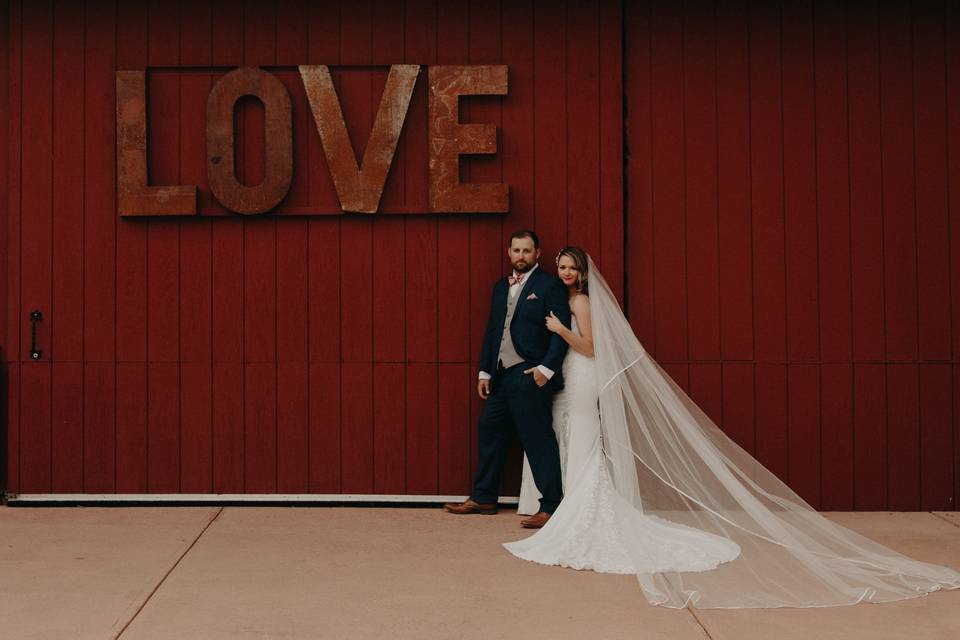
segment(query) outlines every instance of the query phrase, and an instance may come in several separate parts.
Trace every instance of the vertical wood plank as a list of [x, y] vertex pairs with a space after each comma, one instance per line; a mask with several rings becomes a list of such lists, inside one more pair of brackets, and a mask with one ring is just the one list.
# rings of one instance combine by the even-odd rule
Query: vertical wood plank
[[[781, 18], [779, 8], [772, 5], [754, 5], [750, 8], [749, 37], [750, 77], [751, 204], [752, 222], [754, 296], [755, 356], [759, 361], [783, 361], [786, 357], [785, 245], [784, 234], [783, 141], [781, 34]], [[765, 425], [764, 421], [758, 413], [758, 425]]]
[[[515, 230], [512, 223], [504, 230], [504, 217], [494, 214], [459, 216], [448, 224], [441, 218], [439, 243], [450, 247], [441, 260], [450, 260], [458, 266], [453, 272], [444, 271], [440, 289], [441, 299], [439, 331], [443, 345], [450, 321], [462, 321], [463, 316], [447, 318], [448, 301], [462, 285], [449, 280], [458, 273], [469, 273], [469, 321], [470, 353], [479, 356], [490, 310], [489, 292], [497, 277], [513, 270], [505, 260], [506, 241]], [[472, 1], [468, 11], [442, 11], [440, 26], [440, 62], [446, 59], [456, 63], [461, 60], [469, 64], [498, 64], [503, 62], [501, 6], [494, 2]], [[498, 145], [498, 153], [494, 155], [465, 156], [462, 160], [466, 179], [478, 183], [504, 182], [502, 145]], [[504, 97], [475, 97], [463, 101], [463, 121], [493, 124], [502, 140], [502, 108]], [[508, 457], [503, 477], [503, 495], [518, 495], [522, 466], [522, 456], [518, 438]], [[538, 267], [553, 271], [552, 257], [560, 246], [547, 244], [543, 237], [543, 225], [537, 227], [543, 253]], [[564, 234], [556, 238], [566, 240], [565, 219], [559, 223], [564, 224]], [[556, 6], [554, 13], [562, 14], [561, 6]], [[458, 332], [452, 339], [459, 339], [463, 334]], [[461, 32], [467, 37], [457, 38]], [[436, 395], [435, 387], [429, 394]], [[459, 253], [456, 258], [450, 253]], [[442, 20], [446, 15], [450, 21]]]
[[887, 432], [887, 447], [886, 470], [888, 493], [887, 509], [906, 510], [916, 509], [921, 497], [920, 439], [921, 433], [919, 419], [920, 390], [919, 367], [916, 363], [886, 364]]
[[876, 187], [882, 180], [880, 120], [880, 65], [878, 49], [878, 19], [875, 6], [859, 5], [850, 7], [848, 17], [848, 83], [850, 154], [850, 225], [856, 232], [851, 235], [852, 307], [853, 330], [852, 334], [854, 361], [885, 359], [883, 267], [884, 263], [882, 194]]
[[627, 243], [630, 248], [625, 257], [624, 270], [628, 275], [626, 291], [627, 314], [635, 333], [648, 350], [653, 352], [656, 344], [656, 332], [654, 294], [653, 224], [652, 180], [653, 160], [651, 149], [652, 123], [651, 104], [652, 100], [650, 8], [628, 3], [625, 9], [626, 30], [629, 35], [624, 50], [624, 72], [628, 81], [624, 89], [626, 105], [624, 126], [626, 137], [626, 165], [625, 170], [628, 194], [626, 205], [628, 220], [626, 227]]
[[754, 418], [755, 414], [754, 391], [754, 365], [749, 363], [726, 362], [722, 363], [722, 427], [724, 432], [746, 451], [752, 455], [756, 455], [756, 447]]
[[756, 363], [755, 368], [755, 385], [756, 447], [754, 455], [762, 464], [781, 479], [788, 481], [790, 468], [789, 459], [789, 426], [788, 385], [787, 364]]
[[887, 398], [886, 367], [881, 364], [855, 364], [854, 369], [854, 396], [853, 400], [854, 422], [854, 505], [856, 510], [875, 510], [888, 508], [887, 495], [887, 452], [888, 444], [887, 421]]
[[953, 378], [950, 364], [919, 364], [919, 391], [921, 493], [920, 508], [924, 510], [950, 510], [955, 508], [953, 456], [953, 439], [952, 426], [954, 419], [952, 404]]
[[[181, 371], [180, 401], [181, 405], [181, 490], [188, 493], [207, 493], [213, 491], [213, 390], [212, 386], [213, 370], [213, 271], [213, 220], [184, 218], [180, 222], [179, 270], [182, 275], [179, 286], [179, 356]], [[180, 79], [181, 141], [180, 170], [181, 184], [198, 185], [199, 209], [204, 209], [204, 194], [209, 190], [206, 182], [205, 143], [206, 99], [211, 86], [210, 76], [202, 73], [184, 73]], [[212, 10], [208, 0], [181, 5], [179, 20], [181, 37], [180, 54], [181, 64], [191, 66], [209, 66], [212, 60], [210, 37], [212, 26]]]
[[[819, 359], [818, 300], [818, 213], [817, 206], [815, 101], [812, 2], [808, 1], [785, 5], [782, 12], [783, 154], [784, 242], [785, 250], [786, 338], [787, 356], [790, 361], [815, 361]], [[798, 367], [797, 372], [808, 370]]]
[[[24, 5], [22, 29], [23, 50], [31, 53], [22, 60], [22, 136], [30, 143], [23, 146], [21, 188], [28, 196], [22, 200], [21, 247], [21, 314], [28, 314], [35, 309], [43, 311], [45, 320], [38, 325], [37, 338], [39, 347], [45, 351], [44, 361], [22, 363], [22, 397], [30, 403], [31, 409], [22, 413], [20, 439], [22, 491], [39, 493], [49, 492], [51, 487], [51, 412], [52, 388], [50, 358], [52, 327], [56, 319], [51, 317], [52, 249], [52, 91], [53, 83], [52, 10], [50, 2]], [[26, 315], [21, 323], [21, 344], [30, 345], [30, 324]]]
[[622, 24], [625, 13], [621, 2], [603, 2], [599, 8], [599, 73], [600, 167], [600, 263], [606, 280], [625, 308], [624, 225], [623, 175], [624, 171], [623, 56], [623, 35]]
[[[179, 401], [180, 390], [179, 355], [179, 221], [175, 219], [152, 218], [147, 221], [146, 265], [148, 392], [148, 483], [150, 492], [171, 492], [179, 489], [180, 467], [180, 424]], [[154, 184], [173, 185], [180, 183], [180, 81], [177, 73], [149, 73], [147, 139], [151, 178]], [[151, 2], [148, 9], [148, 62], [150, 66], [174, 66], [179, 64], [179, 4]]]
[[820, 375], [819, 366], [815, 364], [792, 364], [787, 367], [788, 383], [788, 406], [790, 411], [788, 423], [788, 450], [789, 484], [803, 499], [815, 508], [820, 508], [821, 500], [820, 416], [821, 410]]
[[[912, 29], [904, 28], [913, 20], [908, 6], [881, 4], [880, 9], [879, 32], [881, 143], [881, 187], [883, 220], [885, 337], [887, 358], [892, 361], [912, 361], [918, 357], [917, 244], [915, 201], [914, 126], [913, 102], [910, 98], [913, 84], [912, 60], [913, 48]], [[891, 484], [891, 491], [898, 489]]]
[[[308, 384], [309, 457], [308, 461], [309, 487], [312, 492], [335, 493], [340, 492], [341, 446], [341, 319], [340, 216], [325, 218], [311, 217], [308, 223], [308, 347], [309, 351]], [[340, 7], [335, 3], [311, 4], [308, 17], [308, 63], [313, 64], [337, 64], [340, 59]], [[308, 141], [310, 166], [310, 202], [313, 208], [331, 202], [331, 208], [338, 209], [333, 185], [315, 126], [311, 123]]]
[[685, 241], [686, 246], [687, 292], [690, 303], [687, 315], [689, 355], [690, 360], [717, 360], [720, 356], [719, 262], [718, 197], [718, 139], [717, 120], [718, 102], [716, 82], [717, 72], [717, 45], [714, 7], [709, 3], [685, 8], [683, 31], [683, 60], [684, 169], [687, 219]]
[[[825, 361], [850, 361], [852, 357], [852, 309], [850, 191], [850, 152], [848, 120], [849, 116], [848, 97], [846, 11], [840, 2], [817, 3], [814, 28], [816, 128], [816, 179], [818, 218], [818, 281], [820, 356]], [[824, 477], [824, 501], [828, 509], [828, 481]], [[827, 410], [826, 394], [837, 390], [824, 383], [825, 411]], [[841, 502], [847, 504], [847, 488], [843, 488]], [[838, 369], [829, 373], [825, 370], [822, 375], [841, 375]], [[827, 416], [825, 412], [824, 432], [826, 437]]]
[[118, 227], [115, 203], [115, 117], [114, 72], [117, 64], [115, 3], [105, 0], [88, 4], [82, 22], [84, 26], [84, 62], [83, 177], [82, 280], [83, 304], [81, 324], [83, 328], [84, 390], [83, 460], [85, 492], [107, 492], [116, 490], [116, 458], [120, 440], [116, 428], [117, 394], [117, 286], [118, 272], [116, 263]]
[[51, 249], [52, 291], [49, 318], [52, 328], [49, 357], [55, 361], [52, 368], [51, 429], [52, 459], [52, 491], [67, 492], [83, 487], [83, 456], [75, 454], [83, 450], [83, 408], [84, 400], [83, 377], [83, 270], [84, 253], [83, 232], [84, 204], [83, 163], [75, 160], [83, 157], [84, 112], [75, 108], [77, 101], [82, 100], [84, 71], [84, 32], [76, 26], [83, 23], [83, 5], [58, 2], [53, 4], [52, 23], [53, 88], [52, 103], [53, 116], [52, 221], [52, 245]]
[[652, 138], [652, 152], [655, 158], [652, 181], [653, 201], [653, 240], [656, 342], [652, 351], [655, 357], [662, 361], [685, 360], [688, 356], [687, 286], [686, 251], [686, 195], [684, 191], [684, 151], [683, 82], [677, 80], [684, 77], [683, 54], [682, 9], [672, 3], [662, 2], [653, 5], [651, 18]]
[[[245, 273], [244, 250], [244, 221], [237, 215], [212, 222], [211, 280], [212, 296], [211, 304], [213, 364], [212, 383], [212, 457], [214, 490], [218, 492], [242, 492], [244, 488], [244, 330], [244, 280], [241, 274]], [[229, 3], [214, 0], [211, 6], [211, 59], [214, 66], [235, 66], [243, 63], [244, 14]]]
[[[567, 227], [565, 243], [578, 246], [599, 259], [601, 247], [600, 175], [599, 62], [600, 46], [599, 3], [569, 2], [566, 8], [566, 59], [565, 63], [567, 95], [567, 104], [565, 128], [567, 132], [567, 169], [566, 190]], [[544, 261], [549, 263], [560, 247], [548, 247], [548, 259]]]
[[754, 329], [753, 318], [753, 275], [751, 231], [750, 80], [748, 18], [744, 3], [737, 3], [717, 12], [717, 90], [718, 240], [721, 248], [719, 256], [720, 324], [721, 357], [732, 360], [748, 360], [753, 358]]
[[915, 199], [918, 302], [918, 356], [920, 360], [946, 360], [950, 358], [951, 340], [950, 279], [942, 276], [949, 271], [949, 223], [947, 207], [947, 100], [945, 82], [944, 3], [930, 2], [914, 7], [913, 39], [916, 44], [913, 59], [914, 148], [913, 152], [916, 169]]
[[[255, 493], [271, 493], [277, 490], [277, 223], [276, 216], [248, 216], [243, 220], [244, 286], [243, 318], [244, 328], [244, 454], [245, 491]], [[260, 66], [274, 64], [276, 60], [276, 6], [247, 0], [244, 5], [244, 64]], [[262, 106], [248, 102], [238, 109], [242, 124], [243, 176], [248, 184], [259, 184], [265, 173], [265, 156], [261, 150], [265, 144], [265, 116]]]
[[820, 447], [822, 496], [820, 508], [829, 511], [841, 511], [854, 509], [854, 491], [855, 473], [853, 409], [854, 405], [853, 366], [848, 362], [821, 364], [820, 372], [821, 380], [820, 393], [822, 417]]

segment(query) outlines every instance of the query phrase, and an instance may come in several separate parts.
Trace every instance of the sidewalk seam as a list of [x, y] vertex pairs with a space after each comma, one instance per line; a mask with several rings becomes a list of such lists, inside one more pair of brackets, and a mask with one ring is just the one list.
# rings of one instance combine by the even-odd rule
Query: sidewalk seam
[[221, 506], [189, 545], [166, 572], [126, 623], [121, 629], [113, 638], [113, 640], [118, 640], [141, 612], [166, 580], [170, 574], [174, 571], [183, 559], [192, 549], [198, 541], [213, 523], [221, 514], [226, 507]]
[[692, 616], [703, 632], [708, 639], [712, 640], [712, 637], [705, 625], [700, 619], [692, 608], [687, 608], [687, 610]]

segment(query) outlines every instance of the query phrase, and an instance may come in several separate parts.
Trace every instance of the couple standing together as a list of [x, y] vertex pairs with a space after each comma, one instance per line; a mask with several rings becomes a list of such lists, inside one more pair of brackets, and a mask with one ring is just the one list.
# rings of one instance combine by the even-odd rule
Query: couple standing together
[[540, 244], [534, 231], [523, 230], [512, 233], [507, 251], [514, 273], [496, 283], [480, 359], [478, 393], [485, 402], [479, 424], [479, 464], [470, 499], [443, 507], [453, 514], [495, 514], [505, 456], [515, 434], [519, 435], [525, 454], [519, 513], [534, 514], [520, 523], [537, 532], [524, 540], [503, 544], [515, 556], [540, 563], [610, 573], [635, 574], [649, 603], [675, 607], [810, 607], [899, 600], [941, 589], [960, 588], [960, 574], [948, 568], [913, 560], [824, 518], [720, 430], [640, 346], [615, 297], [587, 254], [577, 247], [566, 247], [557, 255], [557, 278], [539, 268]]

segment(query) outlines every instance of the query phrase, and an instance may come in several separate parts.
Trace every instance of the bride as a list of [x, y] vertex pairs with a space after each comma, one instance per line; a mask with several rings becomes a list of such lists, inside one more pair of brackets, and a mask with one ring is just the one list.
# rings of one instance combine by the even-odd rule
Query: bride
[[[554, 400], [554, 421], [563, 469], [564, 499], [546, 525], [527, 539], [503, 544], [515, 556], [538, 563], [613, 573], [635, 574], [649, 603], [671, 607], [724, 608], [759, 607], [815, 607], [898, 600], [918, 596], [943, 588], [960, 588], [960, 574], [946, 567], [915, 561], [821, 516], [750, 455], [729, 439], [640, 346], [611, 291], [588, 255], [577, 247], [566, 247], [557, 257], [558, 274], [568, 288], [573, 319], [569, 330], [555, 318], [546, 318], [548, 328], [562, 336], [571, 347], [562, 367], [566, 387]], [[525, 460], [519, 512], [535, 511], [539, 496]]]

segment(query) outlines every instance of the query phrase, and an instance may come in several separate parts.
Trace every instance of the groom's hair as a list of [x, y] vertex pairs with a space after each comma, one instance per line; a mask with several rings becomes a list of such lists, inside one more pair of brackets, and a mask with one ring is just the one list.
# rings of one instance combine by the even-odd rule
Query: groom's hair
[[514, 239], [530, 238], [533, 241], [535, 249], [539, 249], [539, 239], [537, 235], [534, 231], [527, 229], [522, 229], [512, 233], [508, 242], [508, 246], [512, 245]]

